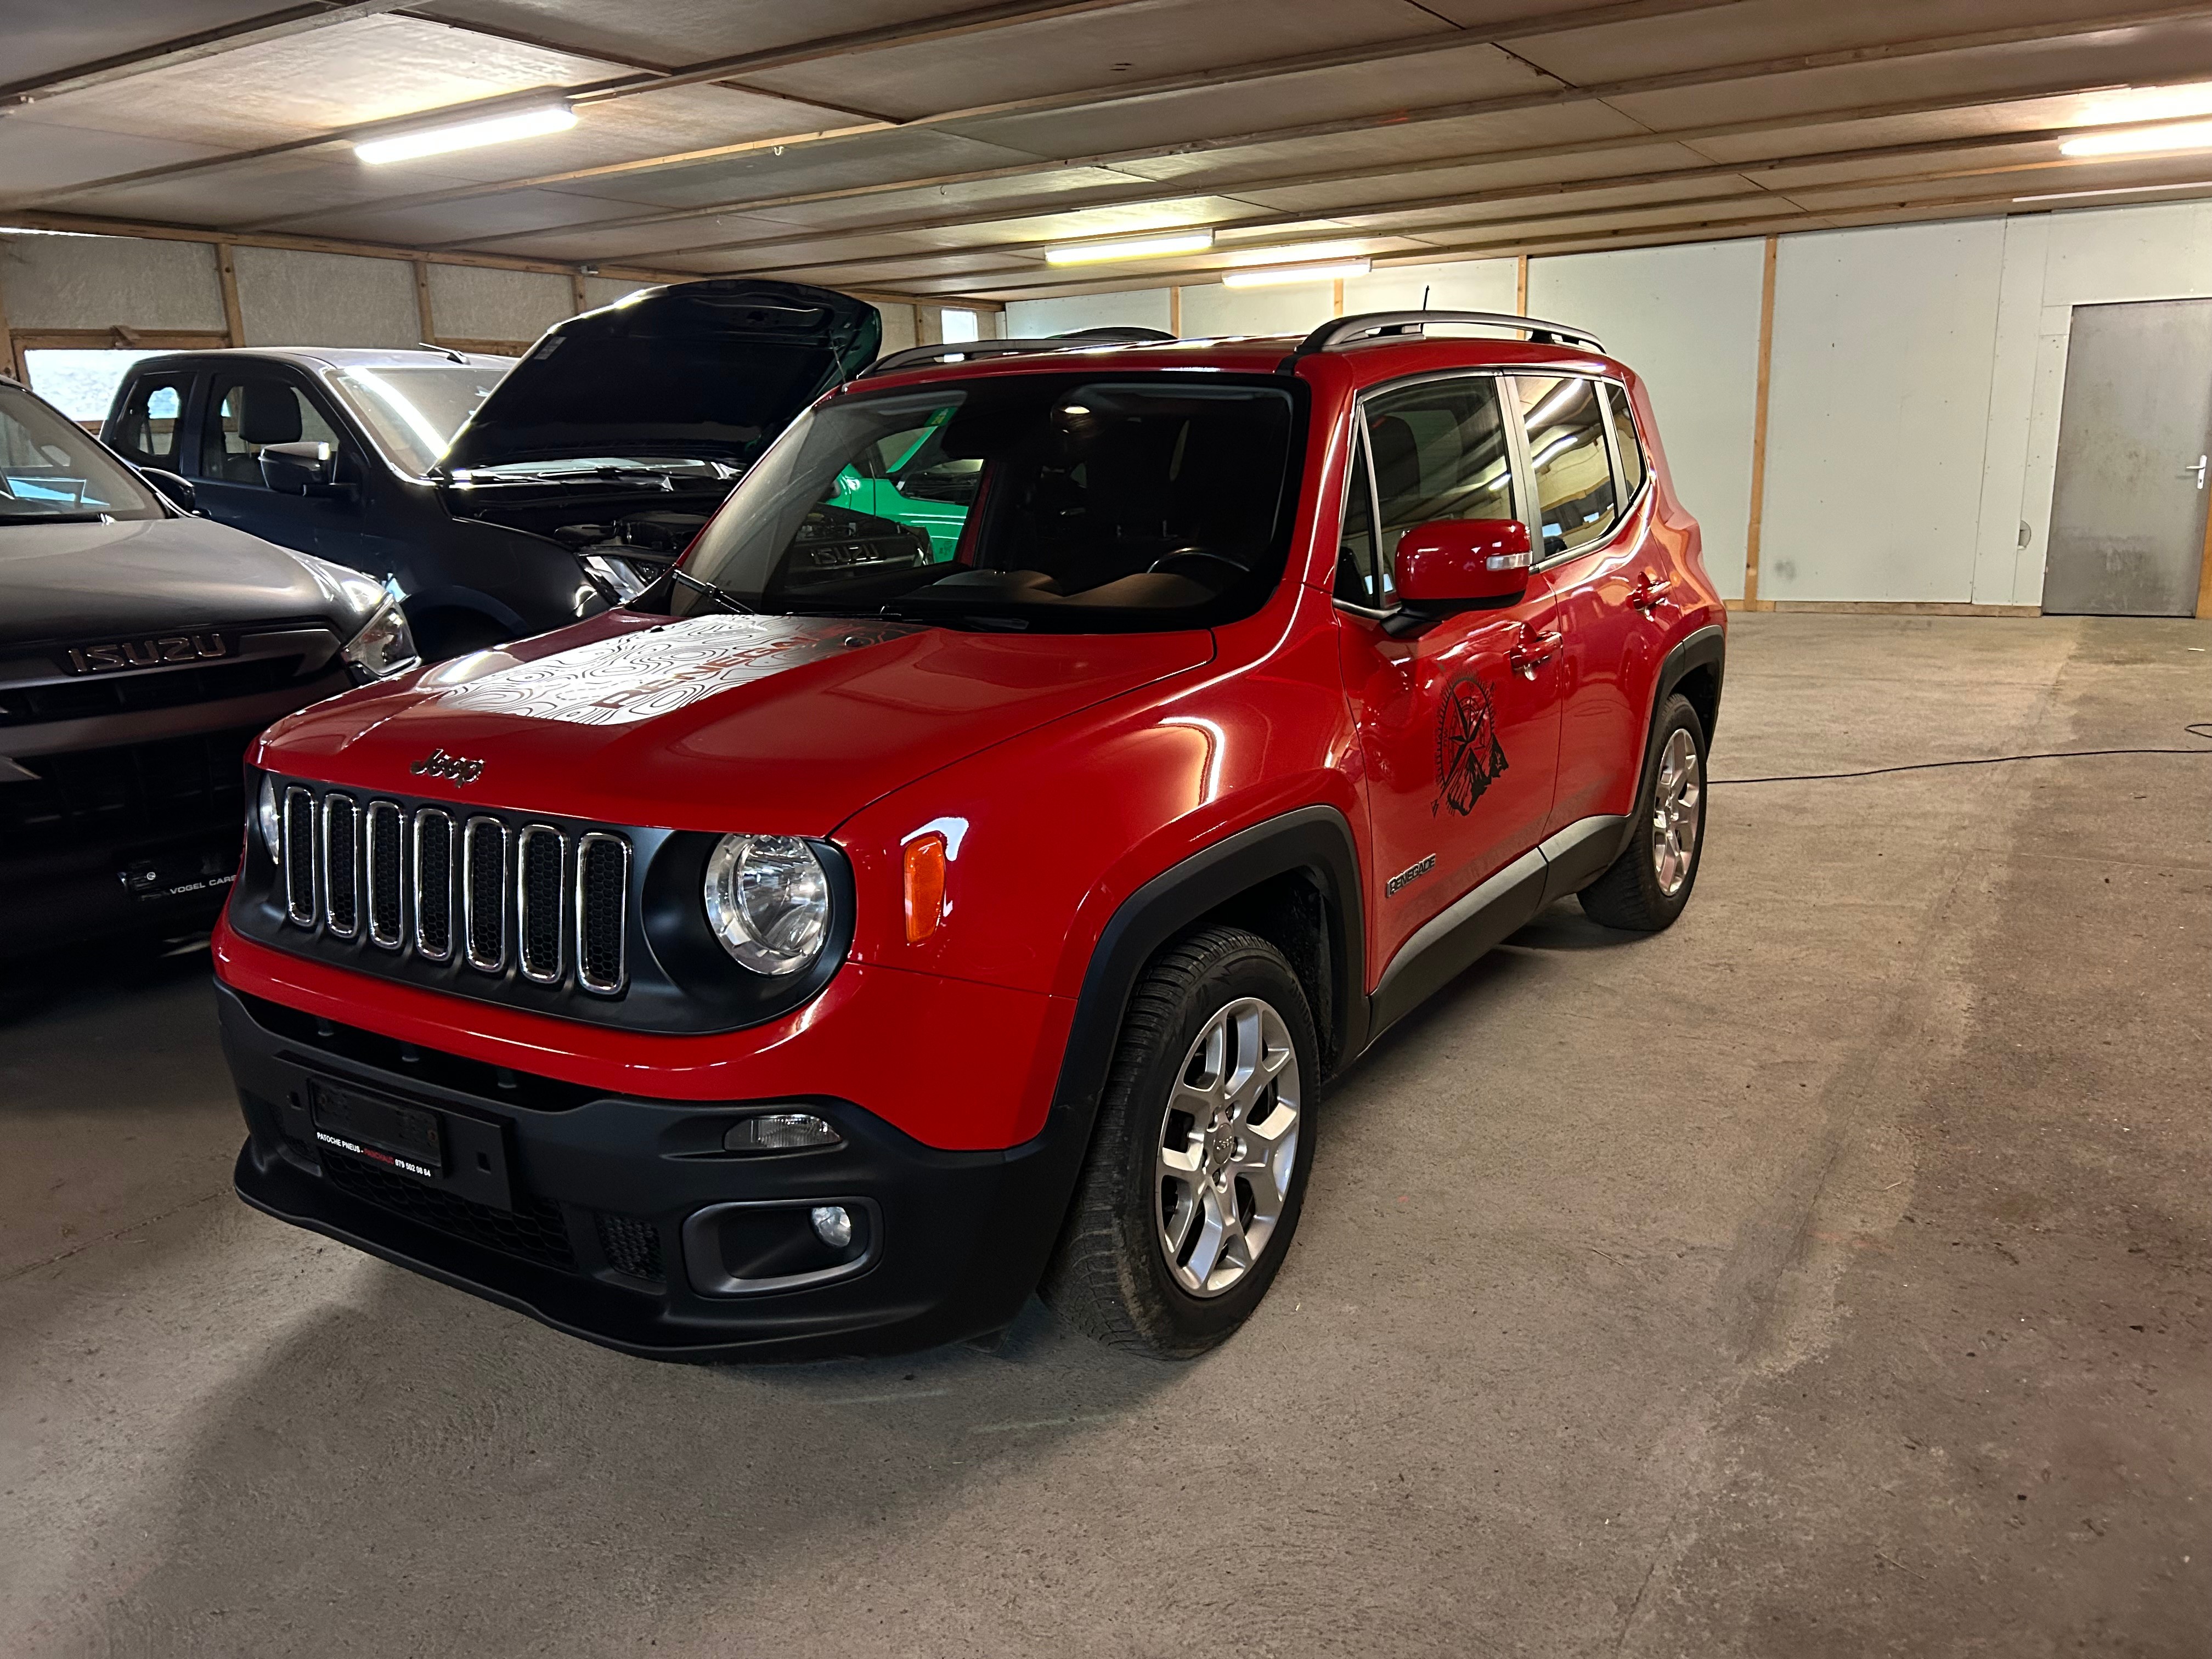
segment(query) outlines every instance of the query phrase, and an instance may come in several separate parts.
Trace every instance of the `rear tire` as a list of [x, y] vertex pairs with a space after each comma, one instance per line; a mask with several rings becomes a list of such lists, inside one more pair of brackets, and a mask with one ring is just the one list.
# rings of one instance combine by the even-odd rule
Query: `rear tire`
[[1197, 933], [1162, 951], [1133, 990], [1102, 1101], [1098, 1123], [1062, 1241], [1041, 1288], [1045, 1299], [1069, 1322], [1105, 1345], [1164, 1359], [1195, 1357], [1229, 1338], [1262, 1299], [1291, 1243], [1312, 1157], [1311, 1092], [1320, 1076], [1313, 1024], [1303, 991], [1287, 961], [1272, 944], [1245, 931], [1218, 927]]
[[1702, 723], [1692, 705], [1680, 695], [1672, 695], [1662, 708], [1632, 816], [1632, 830], [1628, 845], [1613, 864], [1578, 896], [1584, 912], [1601, 925], [1626, 931], [1653, 933], [1669, 927], [1687, 904], [1702, 858], [1706, 801], [1706, 740]]

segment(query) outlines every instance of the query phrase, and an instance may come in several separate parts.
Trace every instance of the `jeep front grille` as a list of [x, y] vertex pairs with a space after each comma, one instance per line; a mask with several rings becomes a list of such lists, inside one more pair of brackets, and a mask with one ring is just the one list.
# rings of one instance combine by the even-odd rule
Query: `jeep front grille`
[[476, 972], [501, 975], [512, 970], [539, 985], [560, 986], [573, 966], [575, 983], [599, 996], [625, 990], [632, 844], [624, 836], [598, 829], [576, 835], [543, 822], [511, 823], [487, 813], [461, 819], [439, 806], [419, 806], [293, 785], [283, 788], [278, 890], [290, 922], [339, 941], [358, 940], [437, 964], [459, 960]]

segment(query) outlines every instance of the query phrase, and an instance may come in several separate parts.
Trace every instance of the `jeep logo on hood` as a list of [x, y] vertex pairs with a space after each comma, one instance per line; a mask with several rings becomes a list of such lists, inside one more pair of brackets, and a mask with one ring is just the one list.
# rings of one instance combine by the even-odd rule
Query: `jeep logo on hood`
[[414, 775], [446, 779], [465, 786], [472, 783], [481, 775], [484, 763], [482, 760], [464, 758], [449, 755], [441, 747], [410, 769]]

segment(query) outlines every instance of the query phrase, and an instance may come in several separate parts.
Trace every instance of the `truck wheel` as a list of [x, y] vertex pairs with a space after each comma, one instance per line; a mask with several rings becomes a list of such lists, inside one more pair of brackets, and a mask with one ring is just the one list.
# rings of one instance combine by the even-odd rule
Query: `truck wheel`
[[1705, 811], [1706, 745], [1702, 723], [1691, 702], [1677, 694], [1668, 698], [1632, 816], [1635, 830], [1625, 851], [1599, 878], [1578, 895], [1584, 911], [1601, 925], [1627, 931], [1658, 932], [1670, 926], [1686, 907], [1695, 882], [1702, 850]]
[[1193, 1358], [1227, 1339], [1263, 1297], [1291, 1243], [1313, 1153], [1310, 1090], [1320, 1078], [1316, 1039], [1304, 994], [1287, 961], [1273, 945], [1249, 932], [1227, 927], [1202, 930], [1168, 948], [1149, 966], [1133, 990], [1102, 1102], [1097, 1130], [1062, 1241], [1042, 1288], [1046, 1299], [1071, 1323], [1107, 1345], [1165, 1358]]

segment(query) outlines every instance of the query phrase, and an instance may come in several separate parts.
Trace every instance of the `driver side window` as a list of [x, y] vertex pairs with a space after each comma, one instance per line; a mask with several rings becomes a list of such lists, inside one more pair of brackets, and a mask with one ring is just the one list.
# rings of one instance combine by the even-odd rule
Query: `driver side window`
[[1498, 380], [1492, 375], [1469, 375], [1425, 382], [1382, 393], [1364, 401], [1360, 416], [1372, 469], [1378, 556], [1388, 595], [1397, 544], [1407, 531], [1434, 520], [1516, 519], [1521, 515]]
[[336, 453], [341, 447], [340, 435], [302, 391], [282, 379], [257, 377], [216, 383], [211, 392], [202, 446], [201, 477], [258, 487], [264, 485], [258, 459], [262, 447], [280, 443], [313, 441], [329, 444]]

